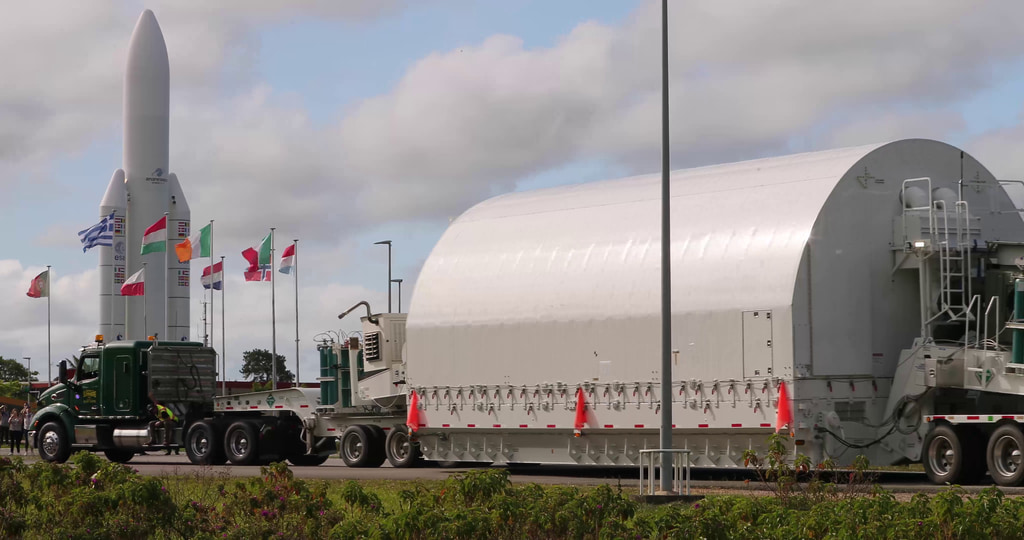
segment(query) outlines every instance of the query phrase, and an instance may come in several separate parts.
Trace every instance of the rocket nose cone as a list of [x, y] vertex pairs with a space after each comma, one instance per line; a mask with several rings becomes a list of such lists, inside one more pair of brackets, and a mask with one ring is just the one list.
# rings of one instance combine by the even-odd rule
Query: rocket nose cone
[[160, 69], [167, 70], [168, 63], [166, 46], [162, 32], [154, 14], [147, 8], [140, 16], [130, 39], [128, 64], [130, 72], [133, 67], [149, 67], [153, 69]]

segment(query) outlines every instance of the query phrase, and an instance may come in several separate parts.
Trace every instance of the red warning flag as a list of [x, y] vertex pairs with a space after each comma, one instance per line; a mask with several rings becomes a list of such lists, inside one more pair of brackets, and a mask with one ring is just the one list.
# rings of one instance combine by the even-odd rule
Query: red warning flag
[[583, 388], [578, 388], [576, 398], [577, 396], [577, 404], [575, 414], [574, 428], [577, 432], [583, 428], [586, 422], [586, 405]]
[[793, 420], [791, 403], [786, 388], [785, 382], [781, 381], [779, 386], [778, 395], [778, 400], [776, 426], [777, 433], [788, 427], [789, 432], [792, 432], [793, 424]]
[[411, 432], [417, 432], [420, 426], [419, 421], [418, 396], [416, 392], [412, 391], [410, 396], [408, 408], [406, 424], [410, 431]]

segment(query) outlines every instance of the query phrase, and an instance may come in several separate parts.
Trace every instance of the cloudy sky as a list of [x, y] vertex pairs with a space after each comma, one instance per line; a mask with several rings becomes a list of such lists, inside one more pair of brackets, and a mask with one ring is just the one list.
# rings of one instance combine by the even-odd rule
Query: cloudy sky
[[[94, 335], [98, 321], [97, 253], [82, 254], [75, 232], [97, 221], [98, 205], [113, 171], [122, 166], [122, 81], [129, 37], [143, 8], [154, 10], [165, 37], [171, 65], [171, 170], [180, 178], [196, 225], [215, 218], [217, 249], [227, 254], [227, 354], [230, 376], [237, 377], [242, 350], [270, 347], [270, 285], [242, 282], [242, 251], [276, 226], [282, 239], [301, 238], [299, 289], [302, 380], [312, 380], [318, 362], [312, 338], [323, 331], [353, 331], [358, 321], [338, 321], [335, 315], [362, 299], [386, 311], [387, 250], [373, 241], [393, 240], [393, 277], [403, 279], [403, 307], [409, 303], [420, 267], [449, 222], [476, 202], [504, 192], [658, 171], [660, 167], [660, 2], [644, 0], [361, 0], [84, 2], [68, 1], [8, 3], [0, 24], [0, 230], [4, 230], [0, 268], [0, 356], [33, 358], [33, 368], [46, 374], [46, 301], [26, 298], [29, 281], [48, 264], [54, 265], [52, 361], [69, 357]], [[1024, 4], [1012, 0], [977, 3], [943, 0], [831, 2], [691, 0], [670, 5], [673, 168], [680, 168], [913, 137], [941, 139], [973, 153], [1001, 179], [1024, 179], [1024, 32]], [[278, 349], [294, 368], [294, 283], [287, 275], [277, 283]], [[201, 289], [195, 287], [192, 310], [196, 335], [200, 335]]]

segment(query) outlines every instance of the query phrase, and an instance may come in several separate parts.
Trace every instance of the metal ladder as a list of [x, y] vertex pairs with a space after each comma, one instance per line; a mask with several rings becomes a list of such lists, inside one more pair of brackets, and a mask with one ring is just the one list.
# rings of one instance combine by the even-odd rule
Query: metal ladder
[[[940, 269], [940, 313], [947, 313], [951, 320], [969, 320], [972, 316], [968, 304], [972, 296], [970, 283], [971, 259], [969, 209], [966, 201], [957, 201], [954, 206], [954, 235], [950, 234], [949, 212], [943, 201], [935, 201], [933, 204], [942, 222], [942, 229], [938, 245]], [[950, 240], [954, 236], [955, 243]]]

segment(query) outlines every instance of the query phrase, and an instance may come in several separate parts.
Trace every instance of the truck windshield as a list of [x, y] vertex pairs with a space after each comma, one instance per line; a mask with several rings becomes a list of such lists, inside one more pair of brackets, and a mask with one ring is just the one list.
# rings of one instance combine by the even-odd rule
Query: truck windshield
[[82, 381], [96, 378], [99, 374], [99, 370], [100, 360], [98, 356], [86, 356], [81, 358], [80, 366], [77, 371], [77, 380]]

